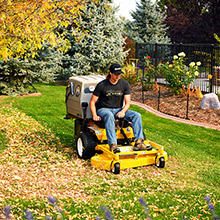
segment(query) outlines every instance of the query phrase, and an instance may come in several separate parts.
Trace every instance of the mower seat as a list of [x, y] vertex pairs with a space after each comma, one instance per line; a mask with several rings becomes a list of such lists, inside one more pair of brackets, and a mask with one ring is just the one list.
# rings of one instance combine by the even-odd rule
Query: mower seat
[[[120, 119], [116, 119], [115, 122], [115, 127], [119, 126], [120, 127], [125, 128], [131, 126], [131, 122], [126, 121], [128, 120]], [[103, 128], [105, 128], [105, 124], [103, 120], [99, 121], [95, 121], [95, 123], [98, 127]]]

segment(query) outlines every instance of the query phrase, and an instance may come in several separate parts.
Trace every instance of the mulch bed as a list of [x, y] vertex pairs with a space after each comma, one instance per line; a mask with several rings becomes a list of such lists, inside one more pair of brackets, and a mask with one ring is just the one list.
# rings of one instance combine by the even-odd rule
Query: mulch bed
[[[173, 95], [165, 85], [159, 85], [160, 91], [159, 111], [167, 114], [182, 118], [204, 123], [220, 126], [220, 110], [214, 109], [201, 109], [200, 107], [202, 99], [198, 98], [194, 95], [189, 96], [188, 117], [187, 119], [187, 96], [180, 95], [178, 96]], [[158, 111], [158, 92], [155, 88], [152, 90], [144, 91], [144, 104], [149, 106]], [[132, 94], [132, 100], [143, 103], [143, 96], [141, 84], [137, 82], [137, 84], [131, 86]]]

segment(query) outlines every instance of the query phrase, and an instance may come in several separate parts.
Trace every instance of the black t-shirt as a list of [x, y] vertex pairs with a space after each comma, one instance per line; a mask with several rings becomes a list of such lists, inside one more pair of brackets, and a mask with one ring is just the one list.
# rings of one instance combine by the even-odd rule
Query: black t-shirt
[[99, 97], [98, 102], [97, 100], [96, 106], [97, 110], [104, 107], [105, 108], [120, 108], [123, 106], [124, 96], [130, 94], [130, 86], [128, 82], [122, 79], [118, 79], [120, 80], [115, 84], [113, 84], [107, 79], [104, 80], [98, 83], [93, 93], [95, 96]]

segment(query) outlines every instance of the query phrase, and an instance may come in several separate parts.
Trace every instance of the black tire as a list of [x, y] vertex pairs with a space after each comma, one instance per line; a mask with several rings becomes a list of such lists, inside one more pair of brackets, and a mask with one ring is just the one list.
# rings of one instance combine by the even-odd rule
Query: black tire
[[112, 169], [112, 172], [115, 174], [120, 174], [120, 164], [119, 163], [115, 163]]
[[92, 133], [86, 132], [80, 132], [79, 136], [76, 140], [76, 149], [78, 157], [82, 159], [88, 159], [95, 155], [95, 148], [97, 144], [97, 142], [94, 136]]
[[[160, 168], [164, 168], [165, 166], [165, 158], [164, 157], [160, 157], [157, 163], [156, 164], [157, 167]], [[156, 159], [157, 159], [157, 158], [156, 157]]]

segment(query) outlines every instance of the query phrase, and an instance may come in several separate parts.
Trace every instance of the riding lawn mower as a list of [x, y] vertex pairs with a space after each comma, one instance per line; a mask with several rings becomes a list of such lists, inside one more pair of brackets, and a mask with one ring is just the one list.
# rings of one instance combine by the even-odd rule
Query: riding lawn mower
[[149, 165], [155, 165], [160, 168], [164, 168], [166, 162], [168, 157], [166, 152], [164, 151], [164, 147], [156, 143], [146, 139], [144, 134], [144, 142], [146, 146], [151, 145], [153, 150], [143, 150], [137, 151], [133, 149], [135, 144], [133, 131], [131, 123], [123, 119], [115, 119], [115, 129], [117, 137], [117, 144], [120, 151], [119, 153], [110, 152], [110, 147], [107, 142], [107, 139], [104, 121], [94, 121], [89, 107], [89, 103], [93, 92], [97, 83], [104, 79], [104, 76], [100, 75], [88, 75], [86, 76], [76, 76], [70, 77], [66, 91], [66, 107], [67, 113], [65, 119], [74, 119], [74, 134], [76, 145], [76, 150], [79, 158], [84, 159], [91, 159], [91, 165], [98, 169], [111, 171], [115, 174], [119, 174], [121, 169], [125, 169]]

